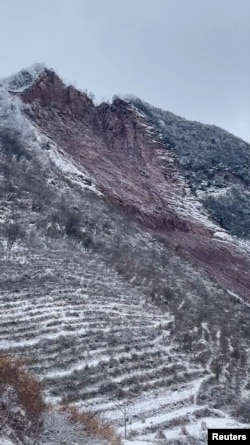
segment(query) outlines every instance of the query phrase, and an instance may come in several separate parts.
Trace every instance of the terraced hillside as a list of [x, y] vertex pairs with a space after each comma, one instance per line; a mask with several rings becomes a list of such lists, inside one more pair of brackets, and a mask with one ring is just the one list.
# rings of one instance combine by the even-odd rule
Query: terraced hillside
[[[180, 428], [184, 425], [192, 429], [194, 424], [201, 435], [201, 420], [214, 422], [214, 416], [223, 419], [226, 414], [214, 407], [212, 401], [200, 399], [202, 386], [214, 376], [214, 370], [211, 366], [212, 356], [206, 354], [206, 325], [200, 334], [197, 348], [192, 347], [193, 353], [187, 353], [187, 338], [184, 344], [177, 341], [177, 321], [164, 306], [159, 308], [148, 299], [148, 282], [140, 283], [134, 278], [124, 280], [124, 275], [117, 273], [112, 265], [105, 262], [98, 251], [88, 250], [76, 241], [65, 237], [58, 239], [42, 236], [38, 231], [28, 239], [23, 239], [9, 251], [5, 246], [5, 241], [2, 237], [0, 325], [1, 350], [25, 358], [29, 366], [44, 382], [48, 399], [53, 403], [71, 403], [82, 409], [92, 410], [113, 421], [124, 436], [124, 411], [128, 416], [127, 433], [146, 439], [153, 438], [159, 430], [166, 430], [169, 437], [180, 434]], [[183, 258], [183, 271], [178, 280], [181, 287], [184, 280], [190, 292], [194, 282], [188, 284], [187, 276], [190, 271]], [[181, 267], [178, 255], [169, 260], [170, 275]], [[138, 238], [134, 243], [142, 242], [143, 234]], [[248, 379], [245, 374], [242, 382]], [[184, 299], [180, 306], [185, 304]], [[150, 234], [148, 240], [150, 246]]]
[[123, 421], [122, 407], [129, 404], [130, 430], [143, 435], [176, 425], [183, 418], [186, 422], [215, 413], [205, 405], [198, 405], [196, 401], [200, 384], [209, 376], [210, 371], [196, 363], [191, 363], [172, 338], [171, 331], [173, 322], [171, 316], [145, 301], [142, 289], [135, 289], [129, 284], [122, 282], [114, 271], [110, 270], [101, 261], [97, 263], [92, 254], [83, 250], [73, 253], [71, 245], [65, 246], [64, 255], [71, 246], [70, 260], [64, 257], [62, 248], [53, 244], [42, 247], [39, 253], [36, 249], [20, 248], [1, 260], [1, 302], [0, 306], [1, 328], [1, 350], [26, 358], [29, 366], [45, 383], [49, 399], [53, 402], [73, 402], [82, 408], [100, 412], [116, 421], [121, 425]]

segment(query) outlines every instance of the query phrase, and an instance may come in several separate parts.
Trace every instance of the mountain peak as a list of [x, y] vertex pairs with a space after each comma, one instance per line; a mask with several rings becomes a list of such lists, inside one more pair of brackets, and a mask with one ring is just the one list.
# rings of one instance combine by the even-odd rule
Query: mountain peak
[[30, 87], [34, 82], [44, 71], [48, 69], [44, 63], [35, 63], [30, 66], [26, 68], [21, 70], [14, 74], [6, 78], [0, 80], [0, 87], [3, 87], [14, 92], [21, 92]]

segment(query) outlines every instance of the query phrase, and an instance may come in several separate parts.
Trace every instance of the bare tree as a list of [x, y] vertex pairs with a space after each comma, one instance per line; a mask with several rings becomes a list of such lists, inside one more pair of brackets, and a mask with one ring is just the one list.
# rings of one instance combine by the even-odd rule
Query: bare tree
[[24, 236], [24, 231], [19, 223], [16, 218], [14, 218], [7, 221], [5, 228], [5, 235], [7, 239], [7, 246], [8, 250], [12, 250], [11, 249], [16, 242]]
[[127, 438], [127, 427], [130, 421], [130, 408], [129, 404], [125, 402], [120, 408], [120, 412], [121, 411], [123, 415], [124, 429], [124, 437]]

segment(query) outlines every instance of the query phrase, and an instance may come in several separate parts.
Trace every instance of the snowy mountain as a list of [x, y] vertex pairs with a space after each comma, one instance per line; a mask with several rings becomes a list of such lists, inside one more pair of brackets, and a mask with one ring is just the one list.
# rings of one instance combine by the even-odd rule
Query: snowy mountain
[[[37, 442], [41, 445], [62, 443], [62, 424], [67, 424], [68, 441], [81, 445], [80, 432], [66, 418], [65, 409], [77, 408], [80, 413], [94, 413], [112, 423], [117, 431], [117, 437], [82, 438], [90, 443], [130, 444], [161, 443], [204, 443], [207, 427], [249, 427], [249, 381], [250, 261], [248, 204], [241, 210], [244, 202], [248, 203], [249, 145], [220, 129], [188, 121], [153, 107], [135, 98], [119, 99], [96, 106], [86, 94], [64, 84], [54, 71], [39, 64], [0, 82], [0, 247], [1, 251], [0, 300], [0, 371], [5, 355], [24, 358], [28, 372], [33, 372], [43, 385], [45, 398], [50, 407], [43, 412]], [[14, 406], [6, 385], [0, 382], [1, 396], [2, 441], [28, 444], [34, 432], [15, 429], [6, 415], [6, 401]], [[234, 197], [232, 207], [226, 200], [227, 194]]]
[[130, 102], [139, 110], [143, 112], [149, 123], [153, 128], [160, 140], [177, 155], [180, 168], [196, 198], [204, 205], [212, 218], [233, 235], [249, 239], [250, 235], [250, 197], [249, 193], [250, 177], [250, 144], [217, 127], [189, 121], [173, 114], [153, 107], [137, 98], [131, 98]]
[[42, 64], [36, 63], [38, 64], [34, 64], [27, 69], [24, 69], [17, 73], [5, 79], [0, 79], [0, 87], [9, 91], [14, 92], [21, 92], [30, 87], [39, 76], [41, 74], [42, 74], [45, 69], [46, 68], [44, 64]]

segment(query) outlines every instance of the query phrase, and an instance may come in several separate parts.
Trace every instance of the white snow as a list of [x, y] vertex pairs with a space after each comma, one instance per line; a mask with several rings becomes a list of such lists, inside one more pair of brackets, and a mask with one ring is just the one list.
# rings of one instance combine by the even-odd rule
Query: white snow
[[215, 238], [222, 241], [229, 241], [231, 242], [233, 238], [231, 238], [233, 237], [224, 231], [217, 231], [213, 233], [213, 238]]
[[[38, 156], [40, 161], [46, 166], [50, 162], [69, 179], [75, 184], [83, 189], [89, 190], [100, 196], [103, 194], [98, 189], [92, 178], [87, 173], [83, 166], [81, 166], [81, 170], [74, 165], [73, 161], [69, 160], [66, 154], [54, 143], [33, 124], [28, 119], [23, 113], [23, 104], [18, 96], [14, 96], [7, 91], [11, 81], [15, 78], [10, 77], [0, 84], [0, 126], [4, 128], [9, 128], [20, 133], [20, 137], [22, 141], [25, 141], [26, 150]], [[45, 66], [41, 64], [36, 64], [26, 71], [32, 78], [31, 82], [41, 73]], [[48, 143], [50, 146], [50, 150], [43, 150], [41, 147]]]
[[15, 445], [14, 442], [10, 441], [10, 440], [3, 437], [0, 437], [0, 444], [3, 445]]
[[44, 63], [36, 63], [6, 78], [2, 79], [0, 79], [0, 87], [2, 87], [8, 90], [15, 92], [21, 92], [31, 86], [37, 77], [44, 71], [46, 67]]
[[233, 292], [229, 290], [227, 290], [228, 293], [236, 299], [238, 300], [244, 305], [250, 308], [250, 304], [243, 300], [244, 299]]
[[[90, 190], [94, 192], [99, 196], [103, 195], [98, 189], [83, 167], [81, 165], [81, 171], [74, 165], [72, 161], [68, 159], [66, 155], [59, 152], [58, 148], [54, 145], [48, 152], [50, 160], [54, 163], [60, 171], [66, 174], [74, 182], [81, 186], [82, 189], [86, 189]], [[91, 181], [91, 185], [86, 184], [84, 181]]]

